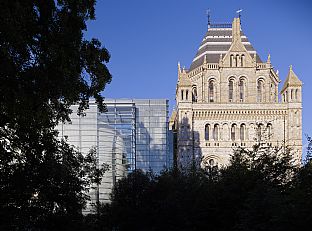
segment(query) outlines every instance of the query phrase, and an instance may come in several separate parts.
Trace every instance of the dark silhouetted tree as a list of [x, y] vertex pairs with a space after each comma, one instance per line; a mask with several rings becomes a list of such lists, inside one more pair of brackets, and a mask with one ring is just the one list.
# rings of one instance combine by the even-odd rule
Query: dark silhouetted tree
[[111, 76], [105, 64], [109, 60], [110, 56], [107, 50], [101, 47], [101, 43], [97, 39], [85, 40], [82, 34], [87, 30], [86, 21], [96, 19], [94, 10], [95, 0], [81, 0], [77, 1], [65, 0], [2, 0], [0, 6], [0, 118], [0, 224], [2, 230], [31, 230], [36, 229], [63, 230], [67, 227], [79, 226], [74, 220], [81, 220], [81, 210], [86, 202], [86, 192], [92, 182], [97, 183], [103, 171], [95, 166], [94, 152], [85, 157], [64, 142], [56, 139], [57, 134], [54, 129], [59, 122], [69, 120], [70, 106], [75, 103], [80, 103], [78, 114], [88, 107], [89, 97], [94, 97], [98, 104], [100, 111], [105, 111], [101, 92], [111, 80]]

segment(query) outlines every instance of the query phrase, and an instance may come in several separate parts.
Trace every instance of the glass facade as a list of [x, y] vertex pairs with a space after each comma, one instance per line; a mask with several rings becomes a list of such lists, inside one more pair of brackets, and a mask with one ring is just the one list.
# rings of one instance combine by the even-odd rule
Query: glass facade
[[[90, 191], [91, 203], [102, 202], [109, 202], [110, 198], [110, 193], [117, 180], [125, 176], [127, 172], [130, 172], [136, 169], [141, 169], [144, 171], [152, 170], [153, 172], [158, 173], [165, 168], [171, 168], [173, 160], [172, 150], [169, 148], [170, 138], [168, 135], [168, 100], [162, 99], [144, 100], [132, 99], [106, 99], [107, 112], [103, 113], [99, 113], [97, 106], [94, 101], [90, 101], [89, 108], [85, 113], [85, 116], [78, 116], [76, 112], [79, 106], [75, 105], [72, 106], [71, 123], [61, 124], [56, 128], [59, 130], [59, 137], [66, 137], [69, 143], [77, 147], [83, 153], [88, 153], [92, 147], [97, 150], [97, 156], [99, 164], [105, 163], [109, 165], [109, 169], [105, 174], [100, 185], [95, 187]], [[87, 209], [91, 209], [90, 204]]]
[[136, 167], [145, 171], [151, 170], [156, 173], [158, 173], [165, 168], [170, 168], [172, 165], [172, 154], [169, 149], [168, 122], [168, 100], [134, 100], [136, 108]]

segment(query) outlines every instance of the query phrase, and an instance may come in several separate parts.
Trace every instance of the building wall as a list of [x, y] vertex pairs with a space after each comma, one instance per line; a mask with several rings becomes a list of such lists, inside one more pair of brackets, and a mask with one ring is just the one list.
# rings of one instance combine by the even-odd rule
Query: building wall
[[[273, 146], [288, 147], [292, 150], [293, 158], [300, 164], [302, 153], [302, 126], [301, 119], [302, 115], [301, 90], [301, 83], [290, 68], [289, 74], [282, 90], [284, 100], [279, 101], [278, 87], [280, 82], [279, 77], [271, 65], [270, 56], [266, 62], [262, 62], [257, 56], [255, 50], [247, 51], [242, 42], [239, 19], [233, 21], [232, 29], [226, 28], [209, 29], [203, 41], [204, 44], [211, 44], [203, 58], [201, 47], [196, 55], [204, 60], [198, 64], [198, 58], [194, 59], [190, 70], [182, 69], [178, 65], [178, 80], [176, 94], [177, 107], [175, 118], [175, 125], [177, 132], [177, 157], [178, 165], [184, 167], [195, 161], [203, 167], [210, 164], [227, 165], [234, 149], [240, 147], [249, 148], [258, 143], [265, 143]], [[220, 58], [213, 63], [209, 61], [215, 57], [211, 54], [220, 52]], [[220, 46], [225, 42], [219, 42], [227, 39], [232, 41], [228, 47]], [[233, 57], [243, 57], [238, 59], [240, 63], [233, 64]], [[230, 38], [229, 31], [233, 34]], [[296, 90], [298, 91], [295, 97]]]
[[93, 186], [89, 193], [91, 200], [85, 212], [93, 211], [92, 205], [98, 202], [109, 202], [111, 190], [117, 181], [126, 175], [127, 172], [131, 172], [136, 169], [140, 169], [144, 171], [152, 170], [153, 172], [158, 173], [165, 168], [170, 168], [172, 165], [172, 154], [169, 150], [168, 121], [168, 100], [157, 100], [107, 99], [105, 101], [107, 109], [106, 113], [100, 113], [94, 101], [90, 101], [89, 108], [85, 112], [85, 116], [77, 116], [78, 105], [73, 105], [71, 108], [73, 112], [70, 116], [71, 123], [59, 124], [57, 128], [60, 138], [67, 138], [68, 142], [78, 148], [83, 154], [87, 154], [91, 148], [95, 148], [97, 152], [97, 156], [99, 164], [108, 164], [109, 170], [105, 172], [101, 184]]
[[157, 174], [165, 168], [170, 168], [172, 165], [172, 154], [169, 150], [169, 141], [170, 137], [168, 135], [168, 100], [134, 100], [136, 107], [136, 158], [137, 168], [146, 171], [152, 170]]

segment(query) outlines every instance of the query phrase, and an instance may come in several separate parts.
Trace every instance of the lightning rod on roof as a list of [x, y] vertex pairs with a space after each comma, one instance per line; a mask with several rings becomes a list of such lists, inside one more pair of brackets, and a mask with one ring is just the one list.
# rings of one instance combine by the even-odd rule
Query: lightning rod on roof
[[243, 10], [242, 9], [238, 9], [236, 12], [238, 15], [239, 19], [241, 19], [241, 13]]
[[208, 21], [208, 27], [209, 29], [211, 24], [210, 19], [210, 10], [208, 7], [208, 11], [207, 9], [206, 13]]

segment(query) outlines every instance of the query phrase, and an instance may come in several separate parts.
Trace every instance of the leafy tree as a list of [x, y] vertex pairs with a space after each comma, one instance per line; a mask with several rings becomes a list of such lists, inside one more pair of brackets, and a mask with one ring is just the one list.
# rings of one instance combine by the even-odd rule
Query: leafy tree
[[80, 102], [79, 115], [88, 107], [88, 99], [94, 96], [101, 111], [106, 110], [101, 92], [111, 80], [111, 76], [105, 64], [111, 58], [108, 52], [97, 39], [85, 40], [82, 33], [87, 30], [86, 21], [95, 19], [94, 0], [3, 0], [0, 4], [0, 83], [0, 194], [1, 200], [0, 209], [2, 229], [53, 229], [57, 229], [57, 224], [65, 226], [70, 224], [81, 215], [81, 210], [84, 206], [87, 198], [85, 193], [93, 182], [98, 182], [103, 170], [95, 168], [94, 152], [85, 157], [64, 142], [56, 139], [57, 133], [53, 130], [59, 122], [69, 120], [70, 105]]
[[230, 165], [220, 169], [212, 168], [205, 172], [199, 169], [187, 171], [171, 170], [163, 172], [159, 175], [155, 176], [149, 173], [135, 172], [119, 182], [112, 193], [112, 203], [101, 207], [100, 221], [111, 221], [104, 226], [109, 229], [126, 230], [130, 229], [139, 230], [214, 230], [219, 231], [228, 230], [287, 230], [287, 220], [291, 211], [288, 203], [292, 197], [290, 190], [297, 175], [297, 170], [292, 163], [289, 152], [278, 149], [256, 145], [253, 150], [238, 149], [232, 155]]

